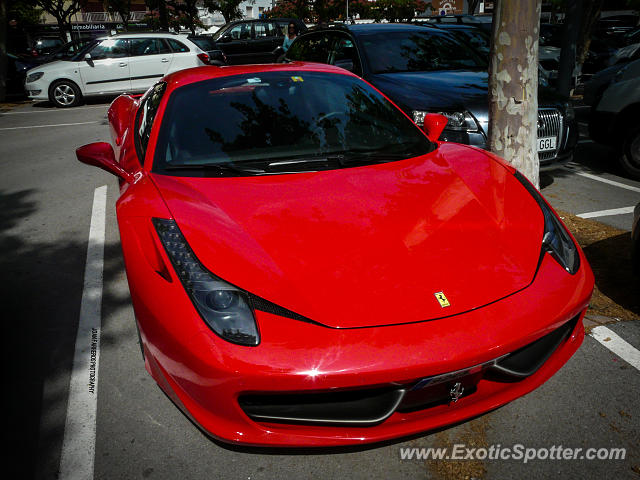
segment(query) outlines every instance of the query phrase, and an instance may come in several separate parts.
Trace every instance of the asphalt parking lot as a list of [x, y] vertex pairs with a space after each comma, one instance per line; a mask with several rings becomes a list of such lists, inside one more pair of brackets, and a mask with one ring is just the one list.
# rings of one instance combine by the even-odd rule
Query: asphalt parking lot
[[[114, 210], [119, 187], [114, 176], [78, 163], [73, 152], [78, 146], [95, 141], [110, 141], [106, 117], [108, 103], [96, 102], [66, 111], [43, 104], [22, 104], [0, 113], [0, 230], [3, 318], [3, 363], [9, 380], [7, 425], [13, 446], [9, 468], [15, 478], [75, 479], [73, 473], [91, 471], [91, 465], [68, 465], [59, 473], [62, 458], [78, 449], [94, 458], [93, 478], [165, 478], [170, 479], [231, 478], [235, 479], [304, 478], [640, 478], [640, 319], [610, 324], [586, 337], [581, 348], [555, 376], [534, 392], [484, 416], [450, 428], [381, 445], [323, 450], [279, 450], [232, 447], [208, 439], [173, 405], [144, 370], [135, 329]], [[614, 164], [614, 152], [584, 139], [580, 142], [574, 162], [560, 170], [541, 175], [542, 193], [559, 209], [629, 231], [631, 227], [633, 206], [640, 201], [640, 182], [622, 176]], [[88, 237], [99, 238], [104, 227], [104, 260], [98, 300], [99, 348], [93, 355], [98, 366], [93, 399], [70, 400], [69, 387], [73, 374], [75, 339], [86, 280]], [[404, 448], [452, 447], [463, 444], [466, 449], [513, 448], [517, 445], [538, 450], [561, 447], [587, 449], [625, 448], [625, 459], [517, 459], [430, 460], [401, 458]], [[85, 415], [86, 401], [95, 403], [95, 433], [69, 442], [75, 421], [94, 421]]]

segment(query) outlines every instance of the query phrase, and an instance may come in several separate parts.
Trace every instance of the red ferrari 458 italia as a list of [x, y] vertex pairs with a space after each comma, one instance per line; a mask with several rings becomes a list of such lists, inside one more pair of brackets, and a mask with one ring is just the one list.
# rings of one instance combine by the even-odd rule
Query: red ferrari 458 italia
[[595, 281], [582, 251], [545, 199], [519, 172], [491, 154], [473, 147], [436, 141], [447, 120], [439, 115], [427, 115], [422, 130], [375, 88], [343, 69], [318, 64], [294, 63], [217, 68], [209, 66], [181, 71], [165, 77], [140, 98], [121, 96], [112, 103], [108, 114], [115, 150], [107, 143], [93, 143], [77, 149], [78, 160], [110, 171], [121, 179], [116, 209], [127, 275], [147, 370], [182, 411], [213, 437], [227, 442], [276, 446], [326, 446], [375, 442], [425, 431], [467, 419], [500, 406], [535, 389], [553, 375], [579, 347], [584, 335], [582, 321]]

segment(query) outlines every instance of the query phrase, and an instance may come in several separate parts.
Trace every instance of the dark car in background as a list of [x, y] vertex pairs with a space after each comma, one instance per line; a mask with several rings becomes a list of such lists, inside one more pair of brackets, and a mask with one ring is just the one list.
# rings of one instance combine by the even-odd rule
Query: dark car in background
[[490, 34], [492, 27], [492, 15], [488, 14], [489, 15], [442, 15], [427, 17], [424, 22], [432, 24], [444, 24], [473, 25], [484, 30]]
[[223, 52], [219, 49], [211, 36], [205, 35], [191, 35], [186, 37], [201, 49], [206, 52], [209, 57], [209, 64], [212, 65], [222, 66], [227, 64], [227, 59]]
[[609, 145], [619, 150], [618, 162], [627, 174], [636, 179], [640, 179], [640, 58], [627, 64], [616, 73], [610, 83], [593, 106], [590, 113], [589, 126], [589, 132], [592, 139], [596, 142]]
[[[458, 41], [444, 30], [436, 27], [399, 24], [372, 24], [350, 25], [336, 24], [311, 30], [295, 40], [285, 56], [285, 61], [309, 61], [336, 65], [358, 74], [385, 94], [420, 125], [427, 112], [441, 113], [449, 119], [440, 139], [486, 148], [488, 131], [488, 83], [487, 60], [472, 49]], [[577, 142], [578, 132], [572, 107], [549, 90], [539, 88], [538, 151], [541, 169], [553, 168], [571, 159]]]
[[293, 22], [297, 25], [300, 32], [306, 31], [306, 27], [302, 20], [279, 18], [277, 19], [240, 20], [226, 24], [222, 27], [211, 37], [216, 50], [222, 51], [228, 64], [268, 63], [275, 62], [282, 53], [280, 49], [284, 40], [284, 29], [289, 22]]

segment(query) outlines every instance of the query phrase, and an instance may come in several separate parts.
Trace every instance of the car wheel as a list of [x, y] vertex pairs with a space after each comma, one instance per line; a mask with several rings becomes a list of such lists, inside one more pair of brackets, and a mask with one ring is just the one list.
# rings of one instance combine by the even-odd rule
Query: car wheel
[[61, 80], [56, 82], [50, 87], [49, 98], [54, 105], [58, 107], [64, 108], [77, 106], [82, 101], [82, 96], [79, 87], [74, 82], [67, 80]]
[[625, 138], [623, 154], [620, 159], [620, 163], [625, 172], [635, 179], [640, 179], [640, 129], [634, 129], [629, 132]]

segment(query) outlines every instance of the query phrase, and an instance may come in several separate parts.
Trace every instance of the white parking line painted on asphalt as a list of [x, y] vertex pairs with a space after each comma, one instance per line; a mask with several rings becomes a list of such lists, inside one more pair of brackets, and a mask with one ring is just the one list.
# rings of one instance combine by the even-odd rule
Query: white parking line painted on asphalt
[[99, 105], [95, 106], [76, 107], [71, 110], [67, 109], [52, 108], [50, 109], [37, 110], [25, 112], [20, 111], [18, 112], [8, 111], [10, 112], [0, 112], [0, 116], [6, 115], [27, 114], [47, 113], [58, 112], [75, 112], [81, 110], [93, 109], [98, 108], [108, 108], [110, 105]]
[[640, 351], [635, 348], [616, 334], [610, 329], [604, 326], [598, 326], [593, 328], [590, 335], [608, 349], [637, 369], [640, 370]]
[[61, 124], [41, 125], [28, 126], [12, 127], [6, 127], [0, 128], [0, 131], [7, 130], [29, 129], [34, 128], [60, 127], [65, 126], [69, 126], [82, 125], [100, 123], [100, 121], [91, 121], [87, 122], [65, 123]]
[[631, 206], [632, 207], [626, 207], [590, 212], [576, 215], [581, 218], [592, 218], [606, 216], [626, 214], [633, 213], [635, 207]]
[[77, 479], [92, 479], [94, 469], [97, 398], [102, 295], [103, 289], [103, 275], [106, 205], [107, 185], [95, 189], [89, 237], [79, 322], [69, 389], [69, 396], [60, 464], [59, 475], [60, 480]]
[[584, 172], [577, 170], [573, 168], [565, 168], [564, 169], [576, 174], [590, 179], [608, 184], [640, 193], [640, 188], [629, 185], [611, 180]]

